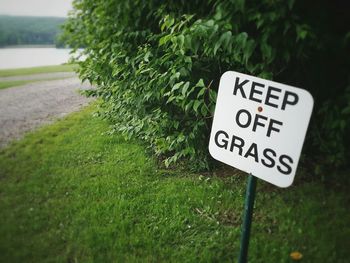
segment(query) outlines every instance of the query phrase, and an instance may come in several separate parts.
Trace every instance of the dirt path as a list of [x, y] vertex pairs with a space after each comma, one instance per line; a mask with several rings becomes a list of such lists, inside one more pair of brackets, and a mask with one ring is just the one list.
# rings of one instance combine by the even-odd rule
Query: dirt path
[[77, 77], [65, 79], [46, 81], [0, 90], [0, 148], [9, 143], [11, 140], [21, 138], [25, 132], [32, 130], [43, 124], [49, 123], [57, 118], [62, 117], [71, 112], [79, 110], [83, 106], [87, 104], [92, 99], [88, 99], [78, 93], [78, 89], [88, 89], [92, 87], [88, 84], [81, 84], [81, 82]]

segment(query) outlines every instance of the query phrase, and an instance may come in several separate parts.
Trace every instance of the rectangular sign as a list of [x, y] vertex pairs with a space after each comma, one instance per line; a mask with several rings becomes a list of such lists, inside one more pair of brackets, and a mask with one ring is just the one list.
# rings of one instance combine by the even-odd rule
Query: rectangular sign
[[287, 187], [291, 185], [294, 179], [303, 144], [313, 107], [313, 99], [310, 93], [306, 90], [232, 71], [228, 71], [223, 74], [220, 81], [215, 111], [209, 143], [209, 151], [213, 158], [224, 163], [239, 169], [280, 187]]

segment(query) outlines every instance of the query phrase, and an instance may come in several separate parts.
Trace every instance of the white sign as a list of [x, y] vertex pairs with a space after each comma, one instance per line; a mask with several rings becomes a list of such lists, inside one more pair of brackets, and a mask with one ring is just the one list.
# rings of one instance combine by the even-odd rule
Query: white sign
[[313, 98], [308, 91], [279, 83], [231, 71], [224, 73], [221, 77], [209, 145], [209, 151], [213, 158], [234, 167], [246, 172], [280, 187], [289, 187], [293, 182], [307, 129], [313, 108]]

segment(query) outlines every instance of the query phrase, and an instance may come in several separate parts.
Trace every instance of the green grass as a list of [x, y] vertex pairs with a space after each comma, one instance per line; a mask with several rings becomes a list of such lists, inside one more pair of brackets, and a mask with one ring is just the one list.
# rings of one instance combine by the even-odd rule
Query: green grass
[[62, 72], [72, 72], [78, 66], [74, 64], [64, 64], [62, 65], [49, 66], [37, 67], [28, 68], [12, 69], [0, 70], [0, 77], [7, 77], [12, 76], [27, 75], [43, 73]]
[[[241, 219], [246, 177], [239, 174], [221, 177], [187, 173], [176, 170], [158, 170], [154, 160], [145, 153], [145, 148], [137, 142], [126, 142], [119, 135], [109, 136], [104, 134], [109, 128], [104, 121], [91, 117], [93, 105], [86, 109], [54, 124], [29, 135], [0, 152], [0, 262], [235, 262], [238, 256]], [[349, 196], [344, 185], [328, 189], [316, 182], [298, 184], [287, 189], [279, 189], [259, 180], [249, 254], [250, 262], [292, 262], [288, 254], [296, 250], [303, 254], [303, 262], [348, 262], [350, 255], [349, 245], [350, 229]]]
[[[63, 64], [65, 65], [51, 66], [40, 67], [24, 68], [18, 69], [0, 70], [0, 77], [20, 76], [25, 75], [29, 75], [43, 73], [64, 72], [72, 72], [78, 66], [74, 64]], [[3, 89], [22, 85], [26, 84], [31, 83], [48, 80], [56, 80], [57, 78], [46, 78], [42, 79], [25, 80], [7, 81], [0, 81], [0, 90]]]
[[37, 81], [38, 80], [21, 80], [19, 81], [9, 81], [1, 82], [0, 80], [0, 90], [3, 89], [11, 87], [18, 86], [26, 84]]
[[1, 82], [0, 80], [0, 90], [2, 89], [11, 88], [9, 87], [14, 87], [31, 83], [34, 83], [44, 81], [48, 81], [61, 79], [65, 79], [65, 77], [61, 78], [55, 78], [43, 79], [27, 80], [11, 81], [7, 81]]

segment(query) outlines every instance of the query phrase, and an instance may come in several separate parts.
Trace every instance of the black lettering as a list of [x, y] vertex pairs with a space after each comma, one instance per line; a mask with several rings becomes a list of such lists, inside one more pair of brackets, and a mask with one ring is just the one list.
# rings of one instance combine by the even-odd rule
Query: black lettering
[[[292, 92], [286, 91], [284, 96], [281, 109], [284, 110], [285, 110], [287, 104], [291, 105], [295, 105], [297, 104], [299, 99], [297, 94]], [[289, 98], [291, 97], [292, 99], [290, 100]]]
[[281, 89], [269, 86], [267, 92], [265, 102], [266, 105], [271, 106], [277, 108], [278, 108], [278, 105], [276, 104], [271, 103], [270, 100], [271, 99], [277, 99], [278, 101], [279, 97], [277, 96], [272, 94], [272, 91], [281, 92]]
[[[266, 159], [261, 159], [262, 164], [269, 168], [271, 168], [275, 166], [275, 161], [273, 157], [276, 157], [276, 152], [273, 150], [269, 148], [265, 148], [267, 149], [264, 149], [263, 154], [265, 158], [269, 160], [270, 163], [268, 163], [264, 160]], [[272, 157], [270, 156], [269, 153], [272, 155], [274, 156]]]
[[282, 155], [279, 157], [279, 161], [286, 169], [287, 170], [282, 170], [281, 166], [279, 164], [277, 167], [278, 171], [286, 175], [290, 174], [292, 170], [291, 166], [290, 165], [286, 163], [284, 159], [286, 159], [290, 162], [289, 163], [293, 164], [293, 162], [292, 158], [286, 155]]
[[253, 130], [255, 133], [257, 126], [265, 127], [265, 124], [261, 122], [259, 122], [259, 119], [262, 119], [267, 120], [268, 118], [262, 115], [256, 114], [253, 125]]
[[254, 94], [258, 94], [261, 95], [264, 93], [261, 91], [256, 89], [256, 86], [264, 88], [264, 85], [256, 82], [252, 82], [249, 98], [249, 99], [257, 102], [260, 103], [262, 102], [262, 100], [254, 97]]
[[272, 119], [270, 119], [269, 125], [267, 131], [267, 137], [270, 137], [272, 131], [280, 132], [281, 131], [272, 125], [277, 124], [281, 126], [283, 125], [283, 123], [279, 121]]
[[[229, 136], [225, 131], [219, 130], [215, 135], [215, 143], [218, 147], [223, 148], [227, 150]], [[219, 141], [219, 137], [222, 133], [225, 137], [225, 139], [222, 139], [220, 144]], [[222, 143], [224, 144], [221, 144]]]
[[245, 80], [240, 83], [239, 82], [239, 77], [237, 77], [235, 83], [234, 92], [233, 90], [233, 95], [236, 95], [238, 90], [240, 90], [240, 92], [243, 98], [246, 98], [246, 96], [244, 92], [243, 87], [245, 84], [249, 82], [249, 80]]
[[[232, 137], [231, 148], [230, 146], [230, 151], [233, 152], [233, 150], [235, 147], [236, 146], [239, 150], [239, 155], [242, 156], [242, 153], [243, 149], [242, 149], [245, 143], [243, 139], [239, 137], [233, 135]], [[239, 141], [239, 144], [236, 143], [236, 140]]]
[[[236, 123], [242, 128], [246, 128], [250, 125], [251, 121], [251, 114], [246, 110], [242, 109], [238, 111], [236, 115]], [[240, 121], [240, 115], [245, 112], [248, 117], [247, 122], [246, 124], [242, 124]]]
[[249, 148], [245, 155], [244, 156], [246, 159], [249, 156], [251, 156], [256, 160], [254, 161], [258, 163], [259, 161], [258, 156], [257, 145], [256, 143], [252, 143], [252, 144]]

